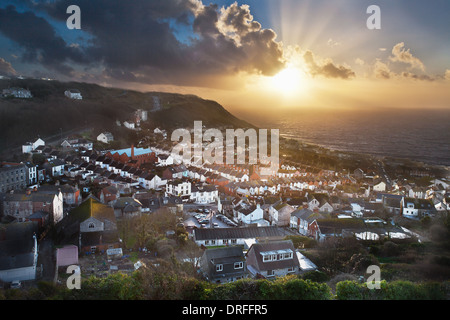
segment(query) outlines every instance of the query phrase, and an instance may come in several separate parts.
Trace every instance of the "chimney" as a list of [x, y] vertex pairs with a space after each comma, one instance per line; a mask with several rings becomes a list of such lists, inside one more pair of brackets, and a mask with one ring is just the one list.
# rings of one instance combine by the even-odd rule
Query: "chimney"
[[134, 157], [134, 145], [132, 145], [131, 148], [131, 158], [133, 161]]

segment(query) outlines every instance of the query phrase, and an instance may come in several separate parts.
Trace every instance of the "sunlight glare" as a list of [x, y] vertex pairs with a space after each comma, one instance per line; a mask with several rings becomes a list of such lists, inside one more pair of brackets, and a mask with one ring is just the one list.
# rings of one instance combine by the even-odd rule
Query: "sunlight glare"
[[305, 85], [304, 80], [302, 76], [302, 70], [292, 67], [287, 67], [274, 76], [273, 76], [271, 80], [271, 84], [276, 90], [285, 94], [294, 94], [303, 91], [302, 85], [303, 86]]

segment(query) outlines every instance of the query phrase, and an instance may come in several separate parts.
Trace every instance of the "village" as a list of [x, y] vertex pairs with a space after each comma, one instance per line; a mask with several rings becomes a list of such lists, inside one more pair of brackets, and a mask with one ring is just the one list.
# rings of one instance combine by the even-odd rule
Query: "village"
[[[426, 232], [421, 232], [421, 227], [446, 216], [450, 206], [450, 181], [428, 175], [426, 185], [418, 185], [413, 181], [389, 176], [384, 172], [366, 171], [360, 168], [345, 172], [316, 168], [289, 161], [280, 161], [280, 167], [269, 175], [257, 165], [235, 164], [211, 164], [183, 160], [171, 154], [173, 145], [165, 128], [155, 127], [142, 133], [141, 124], [146, 122], [149, 116], [147, 111], [139, 109], [120, 125], [132, 131], [140, 131], [142, 138], [134, 144], [116, 149], [109, 148], [116, 139], [110, 131], [63, 137], [56, 143], [48, 144], [41, 137], [22, 146], [23, 162], [0, 161], [0, 281], [6, 287], [32, 286], [36, 281], [44, 280], [64, 285], [68, 276], [66, 270], [68, 266], [79, 265], [83, 277], [91, 276], [104, 277], [117, 272], [131, 273], [162, 258], [176, 257], [179, 261], [192, 263], [199, 276], [213, 283], [226, 283], [245, 278], [271, 279], [292, 274], [299, 275], [314, 271], [324, 271], [324, 267], [308, 251], [308, 242], [325, 243], [334, 239], [351, 239], [366, 243], [389, 240], [398, 243], [422, 243], [428, 241]], [[71, 89], [65, 92], [68, 99], [83, 99], [79, 90]], [[17, 91], [21, 98], [30, 96], [22, 89]], [[15, 94], [10, 88], [4, 95]]]

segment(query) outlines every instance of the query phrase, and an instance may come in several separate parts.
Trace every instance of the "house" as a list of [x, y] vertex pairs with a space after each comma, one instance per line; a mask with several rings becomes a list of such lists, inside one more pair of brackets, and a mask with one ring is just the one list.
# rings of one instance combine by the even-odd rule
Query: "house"
[[409, 218], [420, 218], [424, 216], [430, 215], [434, 215], [436, 213], [436, 209], [431, 201], [427, 199], [419, 199], [413, 198], [403, 197], [400, 203], [400, 207], [402, 215]]
[[67, 138], [69, 139], [65, 139], [61, 144], [62, 148], [67, 150], [68, 149], [76, 149], [83, 148], [88, 150], [92, 150], [93, 148], [93, 142], [87, 140], [83, 138], [79, 138], [71, 139]]
[[317, 209], [319, 212], [324, 213], [330, 213], [334, 211], [334, 207], [330, 204], [329, 199], [329, 195], [325, 193], [313, 193], [307, 195], [307, 204], [309, 209], [313, 211]]
[[157, 157], [157, 165], [160, 166], [169, 166], [174, 164], [174, 159], [171, 155], [159, 154]]
[[79, 248], [80, 253], [87, 254], [98, 252], [106, 252], [107, 249], [115, 248], [119, 248], [120, 244], [116, 219], [113, 208], [103, 204], [90, 195], [82, 204], [70, 212], [68, 216], [62, 222], [59, 230], [64, 240], [70, 240], [68, 244], [77, 244]]
[[192, 185], [191, 188], [191, 193], [190, 200], [194, 201], [196, 203], [201, 203], [205, 204], [210, 203], [214, 203], [218, 198], [218, 192], [217, 188], [213, 185], [205, 184], [207, 185]]
[[290, 223], [291, 213], [296, 210], [288, 204], [280, 200], [281, 201], [278, 201], [273, 205], [269, 207], [269, 221], [274, 225], [280, 226], [281, 227], [285, 226], [289, 226]]
[[124, 121], [123, 123], [126, 128], [134, 130], [136, 127], [136, 125], [134, 121], [132, 120], [126, 120], [128, 121]]
[[362, 204], [354, 202], [350, 203], [350, 204], [352, 208], [352, 213], [351, 215], [355, 217], [362, 217], [364, 214], [364, 208]]
[[227, 283], [248, 277], [245, 258], [242, 246], [231, 246], [229, 247], [210, 249], [205, 250], [200, 260], [200, 272], [208, 281], [216, 283]]
[[322, 219], [316, 219], [310, 224], [309, 229], [309, 235], [315, 239], [319, 241], [323, 241], [329, 238], [336, 237], [344, 237], [359, 232], [366, 232], [366, 227], [364, 222], [362, 219], [354, 218], [324, 218]]
[[30, 91], [26, 89], [17, 87], [12, 87], [14, 88], [3, 89], [2, 93], [4, 97], [10, 97], [19, 98], [28, 99], [33, 97]]
[[29, 189], [24, 192], [15, 192], [7, 194], [5, 196], [3, 204], [3, 214], [6, 216], [10, 216], [17, 219], [21, 222], [25, 221], [27, 219], [37, 211], [43, 211], [50, 214], [50, 220], [55, 224], [61, 221], [63, 217], [63, 196], [60, 190], [53, 192], [45, 193], [47, 192], [41, 192], [37, 189], [33, 191]]
[[273, 240], [280, 240], [284, 238], [284, 233], [280, 228], [273, 226], [266, 227], [249, 227], [241, 228], [237, 227], [229, 228], [215, 228], [195, 229], [193, 232], [194, 240], [197, 245], [206, 247], [210, 246], [225, 245], [246, 245], [247, 241], [253, 241], [258, 240], [262, 241]]
[[77, 187], [79, 186], [72, 186], [68, 184], [64, 184], [66, 185], [43, 185], [38, 188], [39, 192], [53, 194], [58, 194], [58, 192], [62, 192], [63, 201], [65, 204], [70, 205], [78, 205], [81, 203], [82, 199], [81, 193], [79, 188]]
[[27, 181], [27, 185], [33, 185], [37, 183], [38, 181], [37, 170], [37, 166], [29, 162], [25, 163], [25, 164], [28, 170]]
[[396, 214], [400, 214], [401, 212], [401, 202], [404, 196], [400, 195], [385, 193], [378, 193], [377, 196], [376, 201], [382, 203], [384, 207], [388, 212]]
[[65, 162], [62, 160], [58, 159], [54, 159], [44, 163], [43, 167], [45, 168], [47, 173], [49, 173], [52, 177], [56, 177], [63, 176], [64, 174], [64, 170]]
[[0, 163], [0, 193], [4, 193], [8, 192], [12, 190], [20, 190], [26, 187], [28, 182], [27, 183], [28, 177], [28, 169], [25, 164], [11, 163]]
[[71, 99], [80, 100], [82, 100], [82, 96], [80, 91], [77, 89], [69, 89], [64, 92], [65, 96]]
[[0, 280], [4, 282], [35, 280], [38, 256], [38, 248], [36, 235], [38, 227], [36, 222], [25, 222], [23, 223], [18, 223], [0, 224]]
[[309, 226], [315, 219], [322, 218], [324, 217], [319, 213], [315, 213], [307, 208], [302, 208], [304, 209], [298, 209], [291, 213], [290, 223], [290, 227], [294, 229], [300, 233], [300, 234], [305, 236], [309, 236]]
[[102, 143], [108, 144], [113, 141], [114, 141], [114, 139], [113, 135], [109, 132], [101, 132], [97, 137], [97, 141], [104, 142]]
[[175, 182], [171, 182], [167, 183], [166, 188], [166, 192], [168, 195], [172, 195], [178, 197], [180, 197], [187, 201], [191, 196], [191, 183], [187, 181], [173, 181]]
[[120, 192], [119, 191], [116, 187], [112, 186], [108, 186], [101, 189], [101, 190], [98, 197], [101, 203], [109, 205], [114, 205], [117, 200], [120, 196]]
[[283, 241], [276, 241], [264, 243], [256, 243], [251, 246], [246, 255], [247, 259], [247, 267], [250, 274], [255, 278], [267, 278], [280, 277], [292, 274], [298, 274], [300, 271], [300, 265], [292, 241], [288, 240]]
[[240, 206], [234, 209], [234, 214], [241, 223], [246, 224], [260, 223], [264, 224], [265, 223], [261, 221], [264, 220], [264, 213], [259, 203], [255, 205], [245, 206]]
[[387, 184], [384, 182], [383, 181], [379, 182], [380, 183], [374, 185], [373, 187], [373, 191], [376, 192], [385, 192], [387, 188]]
[[39, 138], [33, 142], [27, 142], [26, 144], [22, 145], [22, 152], [25, 153], [31, 153], [37, 149], [38, 147], [43, 146], [45, 145], [45, 141], [40, 138]]
[[135, 216], [140, 216], [142, 212], [142, 203], [138, 200], [131, 197], [121, 197], [116, 200], [116, 201], [114, 205], [114, 212], [115, 216], [117, 219], [134, 217]]

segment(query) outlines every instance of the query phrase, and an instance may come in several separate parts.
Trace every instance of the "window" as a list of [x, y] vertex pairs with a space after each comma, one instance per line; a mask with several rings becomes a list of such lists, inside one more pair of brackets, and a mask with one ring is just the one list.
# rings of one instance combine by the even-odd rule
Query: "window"
[[223, 271], [223, 265], [222, 264], [218, 264], [217, 266], [216, 264], [216, 272], [220, 272]]
[[290, 272], [294, 272], [294, 267], [290, 267], [288, 268], [287, 269], [288, 274]]
[[267, 272], [267, 276], [274, 276], [274, 271], [272, 270], [268, 270]]
[[94, 229], [95, 228], [95, 224], [91, 222], [90, 224], [89, 222], [88, 228], [90, 229]]
[[283, 255], [283, 259], [292, 259], [292, 253], [284, 253]]
[[234, 265], [234, 269], [242, 269], [243, 267], [243, 262], [235, 262]]

